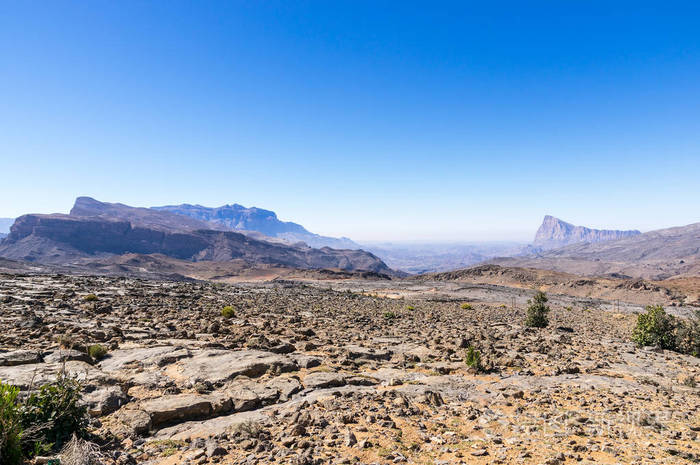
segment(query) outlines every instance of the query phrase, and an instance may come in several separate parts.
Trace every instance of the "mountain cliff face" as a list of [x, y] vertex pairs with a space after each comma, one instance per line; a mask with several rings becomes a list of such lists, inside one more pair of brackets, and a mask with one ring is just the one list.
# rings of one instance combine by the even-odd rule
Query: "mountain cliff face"
[[642, 233], [636, 230], [629, 230], [625, 231], [615, 230], [602, 230], [592, 229], [581, 226], [576, 226], [551, 216], [545, 216], [542, 224], [536, 233], [533, 245], [536, 247], [544, 250], [557, 248], [572, 244], [583, 242], [592, 243], [621, 239], [635, 236]]
[[347, 238], [335, 238], [318, 235], [310, 232], [300, 225], [292, 222], [286, 222], [279, 220], [275, 212], [254, 207], [249, 208], [236, 204], [213, 208], [197, 205], [183, 204], [174, 206], [151, 207], [155, 211], [165, 211], [207, 223], [216, 228], [223, 228], [241, 231], [255, 231], [270, 237], [282, 239], [290, 243], [303, 242], [312, 247], [328, 247], [340, 249], [360, 249], [359, 245]]
[[506, 266], [512, 266], [547, 269], [571, 273], [597, 276], [613, 274], [650, 279], [664, 279], [674, 276], [696, 276], [700, 274], [700, 222], [686, 226], [663, 229], [639, 234], [634, 234], [620, 239], [595, 242], [581, 242], [527, 256], [493, 259], [488, 262]]
[[258, 240], [236, 232], [213, 229], [205, 222], [167, 212], [100, 202], [87, 198], [79, 198], [70, 215], [57, 214], [49, 215], [30, 214], [18, 218], [13, 225], [9, 236], [0, 243], [0, 256], [11, 259], [53, 264], [64, 264], [114, 255], [133, 253], [140, 254], [160, 254], [181, 260], [221, 262], [235, 260], [242, 260], [253, 265], [263, 264], [305, 269], [334, 268], [351, 271], [392, 272], [378, 257], [361, 250], [336, 250], [328, 248], [316, 249], [305, 246], [295, 246]]

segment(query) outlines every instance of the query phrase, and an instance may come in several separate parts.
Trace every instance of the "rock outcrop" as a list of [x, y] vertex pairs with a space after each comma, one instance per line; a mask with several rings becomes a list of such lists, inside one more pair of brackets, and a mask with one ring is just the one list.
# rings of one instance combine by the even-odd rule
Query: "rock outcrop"
[[635, 236], [642, 233], [637, 230], [599, 230], [571, 224], [554, 217], [547, 215], [544, 219], [535, 236], [533, 245], [538, 248], [546, 250], [565, 246], [571, 244], [583, 242], [593, 243], [621, 239]]

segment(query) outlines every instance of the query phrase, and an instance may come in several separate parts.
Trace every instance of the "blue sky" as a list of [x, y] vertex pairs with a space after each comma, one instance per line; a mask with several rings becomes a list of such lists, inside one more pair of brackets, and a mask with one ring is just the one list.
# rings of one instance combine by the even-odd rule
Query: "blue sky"
[[271, 209], [315, 232], [364, 240], [530, 240], [545, 213], [592, 227], [651, 229], [700, 221], [700, 9], [694, 2], [326, 2], [249, 1], [207, 2], [0, 1], [0, 217], [32, 212], [66, 212], [78, 194], [140, 206], [188, 202], [214, 206], [233, 202]]

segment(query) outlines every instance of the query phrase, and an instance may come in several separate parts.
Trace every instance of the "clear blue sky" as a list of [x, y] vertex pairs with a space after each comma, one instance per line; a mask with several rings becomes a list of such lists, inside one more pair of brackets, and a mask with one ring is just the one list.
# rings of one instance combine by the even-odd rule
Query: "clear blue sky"
[[276, 210], [281, 218], [296, 221], [315, 232], [364, 240], [430, 239], [449, 240], [530, 239], [545, 213], [592, 227], [651, 229], [700, 221], [700, 11], [697, 2], [388, 2], [374, 1], [80, 2], [0, 0], [0, 217], [32, 212], [66, 212], [78, 194], [140, 206], [188, 202], [214, 206], [233, 202]]

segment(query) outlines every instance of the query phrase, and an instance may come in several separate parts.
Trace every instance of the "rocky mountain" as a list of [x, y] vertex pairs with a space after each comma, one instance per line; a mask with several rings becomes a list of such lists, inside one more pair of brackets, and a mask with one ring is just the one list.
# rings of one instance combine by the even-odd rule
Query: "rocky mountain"
[[685, 226], [663, 229], [640, 234], [636, 234], [620, 239], [601, 242], [583, 242], [541, 252], [536, 255], [494, 259], [489, 262], [504, 265], [548, 269], [576, 274], [593, 275], [612, 274], [653, 279], [664, 279], [674, 276], [700, 276], [700, 222]]
[[544, 250], [557, 248], [576, 243], [584, 242], [593, 243], [621, 239], [634, 236], [641, 234], [641, 232], [636, 230], [629, 230], [625, 231], [615, 230], [599, 230], [570, 224], [552, 216], [547, 215], [536, 233], [533, 245], [537, 248]]
[[89, 197], [78, 197], [70, 212], [70, 216], [112, 219], [116, 218], [128, 221], [133, 225], [164, 231], [179, 230], [185, 231], [211, 229], [226, 230], [229, 228], [213, 225], [206, 221], [202, 221], [186, 216], [182, 216], [147, 208], [133, 207], [118, 203], [101, 202]]
[[306, 269], [332, 268], [351, 271], [363, 270], [381, 273], [391, 273], [390, 269], [376, 256], [362, 250], [336, 250], [328, 248], [316, 249], [307, 246], [273, 243], [252, 238], [237, 232], [211, 229], [208, 223], [168, 212], [100, 202], [81, 196], [69, 215], [60, 214], [44, 215], [35, 214], [25, 215], [16, 220], [9, 235], [0, 245], [0, 256], [10, 259], [55, 264], [86, 261], [129, 253], [144, 254], [159, 254], [181, 260], [221, 262], [235, 260], [243, 261], [251, 265], [270, 265]]
[[309, 232], [302, 226], [296, 223], [279, 220], [275, 212], [254, 207], [248, 208], [238, 204], [226, 205], [215, 208], [206, 207], [198, 205], [183, 204], [175, 206], [152, 207], [152, 210], [169, 212], [200, 221], [213, 225], [217, 229], [224, 228], [243, 232], [254, 231], [270, 237], [284, 240], [290, 243], [303, 242], [312, 247], [328, 247], [340, 249], [361, 249], [360, 245], [347, 238], [336, 238], [323, 236]]

